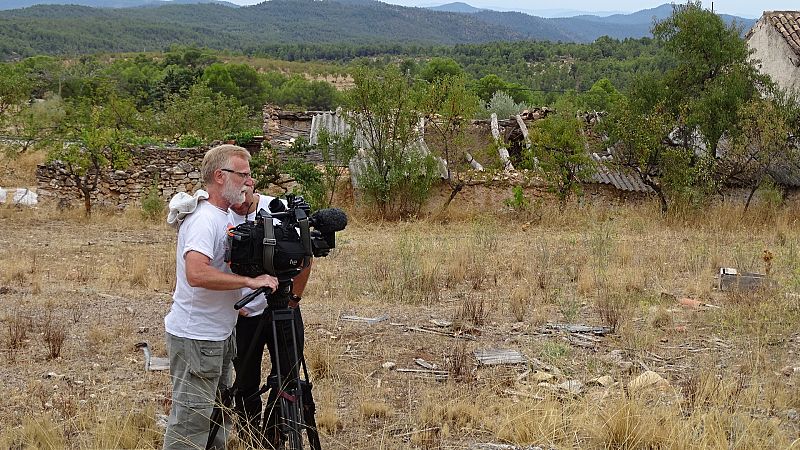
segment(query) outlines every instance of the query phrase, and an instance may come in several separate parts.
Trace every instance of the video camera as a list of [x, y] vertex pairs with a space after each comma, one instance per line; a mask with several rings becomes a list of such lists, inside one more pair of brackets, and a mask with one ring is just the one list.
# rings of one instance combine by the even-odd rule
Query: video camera
[[341, 210], [336, 208], [320, 209], [309, 216], [311, 208], [302, 197], [287, 193], [285, 203], [276, 197], [269, 204], [269, 211], [262, 209], [256, 213], [255, 221], [247, 221], [228, 230], [225, 260], [236, 274], [252, 277], [267, 274], [283, 279], [288, 279], [294, 277], [310, 264], [311, 257], [325, 257], [335, 246], [335, 232], [343, 230], [347, 224], [347, 215]]

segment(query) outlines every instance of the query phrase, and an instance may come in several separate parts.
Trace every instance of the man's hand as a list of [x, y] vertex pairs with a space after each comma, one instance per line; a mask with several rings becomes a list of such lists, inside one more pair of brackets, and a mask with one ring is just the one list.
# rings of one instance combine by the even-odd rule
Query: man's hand
[[271, 288], [273, 292], [277, 290], [278, 286], [278, 280], [276, 277], [266, 274], [264, 274], [254, 278], [248, 278], [247, 283], [247, 287], [251, 289], [255, 290], [262, 287], [266, 287]]

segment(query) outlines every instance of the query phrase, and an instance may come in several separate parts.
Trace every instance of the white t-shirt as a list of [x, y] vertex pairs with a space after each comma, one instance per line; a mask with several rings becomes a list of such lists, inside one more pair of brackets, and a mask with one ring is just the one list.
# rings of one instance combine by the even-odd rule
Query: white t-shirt
[[220, 291], [190, 286], [186, 278], [185, 255], [190, 251], [196, 251], [210, 258], [210, 266], [223, 272], [232, 273], [224, 260], [228, 226], [230, 222], [228, 214], [207, 201], [199, 201], [196, 210], [183, 221], [178, 232], [176, 255], [176, 287], [171, 308], [164, 320], [166, 331], [175, 336], [197, 340], [220, 341], [228, 338], [234, 329], [238, 313], [233, 307], [240, 297], [240, 289]]
[[[240, 215], [229, 209], [228, 213], [230, 222], [235, 226], [245, 222], [247, 220], [254, 222], [257, 212], [263, 209], [269, 212], [269, 204], [274, 197], [259, 194], [259, 201], [255, 211], [245, 216]], [[267, 303], [265, 296], [262, 294], [250, 301], [247, 305], [242, 308], [245, 312], [246, 316], [250, 317], [262, 314], [266, 307]], [[253, 291], [248, 288], [242, 288], [241, 293], [241, 298]], [[281, 223], [279, 219], [273, 219], [273, 224], [278, 225]]]

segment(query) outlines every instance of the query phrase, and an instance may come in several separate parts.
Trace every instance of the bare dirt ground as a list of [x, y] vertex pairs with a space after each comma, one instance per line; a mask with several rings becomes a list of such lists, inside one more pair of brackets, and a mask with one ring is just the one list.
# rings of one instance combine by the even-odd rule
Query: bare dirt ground
[[[428, 222], [372, 223], [356, 219], [339, 237], [336, 251], [317, 262], [302, 304], [307, 336], [306, 353], [313, 380], [324, 449], [479, 448], [480, 442], [551, 448], [790, 448], [800, 446], [800, 393], [800, 328], [800, 237], [794, 212], [713, 210], [683, 221], [664, 221], [647, 205], [636, 207], [540, 210], [533, 221], [503, 212], [445, 224]], [[159, 448], [163, 431], [157, 419], [169, 410], [170, 381], [167, 372], [145, 372], [143, 355], [134, 344], [148, 341], [156, 356], [164, 356], [163, 318], [169, 308], [174, 280], [174, 229], [141, 220], [134, 211], [118, 214], [100, 212], [87, 221], [77, 212], [57, 212], [45, 206], [35, 210], [0, 208], [0, 378], [0, 448]], [[771, 287], [754, 292], [719, 292], [712, 287], [719, 266], [769, 273]], [[479, 365], [474, 352], [489, 349], [513, 350], [525, 357], [522, 364]], [[558, 323], [613, 327], [594, 334], [558, 330]], [[342, 319], [346, 315], [387, 319], [374, 324]], [[446, 378], [420, 365], [420, 359], [449, 374]]]

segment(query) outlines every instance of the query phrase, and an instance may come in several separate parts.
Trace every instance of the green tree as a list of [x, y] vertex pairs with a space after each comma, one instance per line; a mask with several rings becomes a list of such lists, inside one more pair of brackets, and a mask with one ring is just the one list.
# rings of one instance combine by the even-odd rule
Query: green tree
[[733, 181], [740, 185], [749, 187], [750, 191], [745, 204], [745, 211], [748, 207], [757, 189], [770, 180], [771, 175], [788, 167], [796, 167], [800, 162], [800, 152], [795, 145], [789, 145], [790, 129], [788, 111], [775, 101], [770, 99], [753, 99], [742, 106], [739, 115], [739, 124], [731, 135], [730, 144], [723, 162], [719, 163], [720, 177], [726, 181]]
[[247, 106], [252, 111], [260, 113], [266, 98], [266, 85], [262, 80], [257, 71], [252, 67], [246, 64], [229, 64], [227, 68], [230, 75], [238, 90], [236, 97], [242, 105]]
[[192, 134], [206, 142], [216, 139], [221, 139], [227, 134], [249, 127], [248, 110], [235, 99], [212, 91], [208, 86], [203, 83], [194, 84], [187, 92], [180, 94], [174, 94], [168, 97], [163, 110], [156, 114], [156, 128], [162, 135], [171, 136], [177, 139]]
[[260, 111], [266, 98], [266, 85], [261, 79], [255, 69], [245, 64], [229, 64], [215, 63], [205, 69], [201, 78], [213, 91], [238, 100], [242, 104], [254, 111]]
[[673, 14], [668, 18], [655, 24], [652, 30], [657, 40], [662, 43], [675, 64], [663, 77], [663, 103], [682, 126], [683, 135], [689, 137], [696, 130], [701, 133], [711, 157], [715, 156], [720, 138], [734, 127], [738, 121], [737, 113], [742, 105], [758, 94], [758, 87], [768, 83], [767, 79], [760, 75], [749, 58], [750, 52], [745, 41], [741, 37], [741, 30], [734, 24], [729, 26], [715, 13], [703, 9], [700, 2], [690, 2], [673, 6]]
[[451, 192], [442, 208], [443, 212], [458, 194], [470, 180], [466, 175], [468, 172], [458, 169], [464, 164], [465, 158], [463, 147], [466, 139], [466, 131], [469, 124], [469, 118], [473, 117], [479, 106], [479, 98], [467, 88], [467, 80], [464, 75], [439, 78], [425, 86], [421, 96], [420, 110], [431, 119], [427, 121], [426, 133], [434, 138], [427, 140], [428, 145], [442, 155], [446, 163], [447, 179]]
[[474, 92], [483, 102], [488, 103], [496, 91], [504, 91], [507, 87], [507, 82], [502, 79], [498, 76], [494, 74], [490, 74], [481, 78], [475, 83]]
[[613, 111], [618, 103], [622, 100], [622, 96], [607, 78], [602, 78], [595, 83], [588, 91], [580, 95], [579, 100], [582, 108], [588, 111]]
[[601, 131], [608, 134], [609, 142], [614, 142], [613, 165], [624, 170], [633, 170], [646, 185], [653, 189], [660, 201], [662, 214], [666, 214], [669, 209], [668, 195], [688, 188], [694, 183], [689, 175], [691, 171], [692, 151], [684, 147], [671, 144], [667, 137], [675, 125], [671, 115], [662, 108], [656, 108], [649, 112], [643, 113], [632, 107], [626, 98], [619, 102], [602, 124]]
[[2, 126], [14, 109], [19, 107], [23, 102], [28, 100], [30, 96], [32, 88], [32, 84], [26, 75], [25, 71], [19, 66], [8, 63], [0, 63], [0, 126]]
[[391, 217], [411, 213], [416, 213], [429, 196], [431, 186], [438, 176], [435, 159], [419, 148], [416, 127], [419, 122], [418, 102], [419, 94], [394, 65], [380, 71], [362, 67], [357, 69], [353, 75], [355, 87], [347, 93], [348, 119], [352, 128], [362, 135], [365, 155], [350, 165], [355, 169], [356, 181], [367, 202], [374, 204], [382, 217]]
[[135, 106], [130, 99], [122, 99], [112, 94], [100, 99], [78, 99], [68, 102], [61, 132], [65, 142], [56, 142], [48, 153], [48, 161], [57, 161], [63, 164], [75, 187], [84, 199], [85, 214], [90, 217], [92, 209], [91, 197], [97, 187], [99, 181], [107, 171], [125, 166], [129, 160], [131, 143], [139, 120]]
[[448, 76], [458, 76], [463, 74], [463, 68], [454, 59], [450, 58], [434, 57], [425, 65], [420, 74], [423, 79], [429, 82]]
[[229, 97], [237, 98], [239, 93], [238, 87], [229, 73], [227, 65], [220, 63], [214, 63], [206, 68], [203, 73], [201, 80], [213, 91]]
[[562, 101], [556, 104], [557, 114], [552, 114], [541, 120], [535, 122], [530, 131], [531, 148], [527, 156], [527, 165], [540, 171], [549, 185], [550, 190], [556, 194], [562, 207], [566, 205], [567, 200], [573, 195], [579, 195], [581, 191], [581, 182], [593, 173], [594, 165], [588, 154], [585, 135], [582, 122], [576, 115], [578, 108], [566, 101]]
[[51, 94], [45, 99], [27, 104], [11, 117], [11, 127], [15, 136], [15, 145], [12, 146], [17, 154], [26, 153], [35, 143], [38, 148], [46, 148], [56, 136], [58, 128], [65, 115], [64, 105], [62, 99], [56, 95]]

